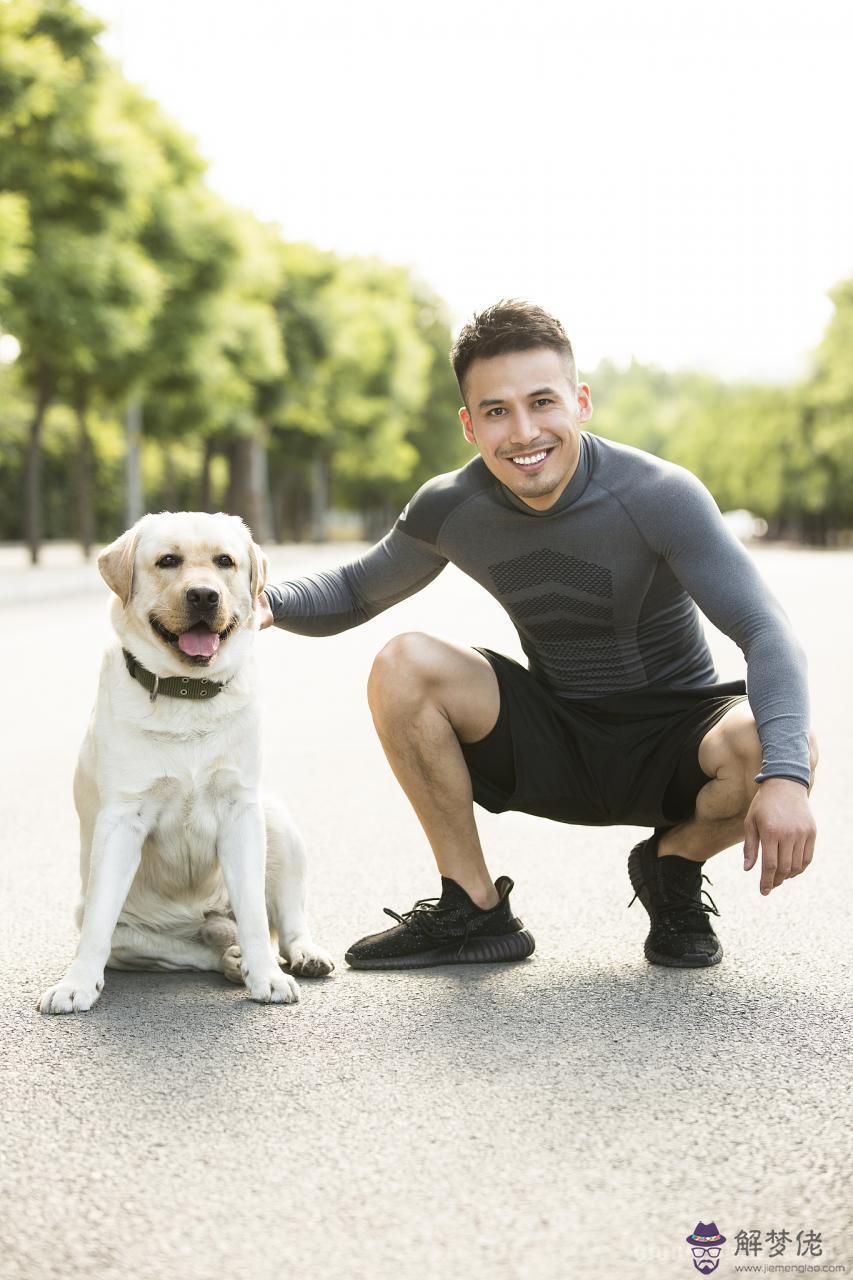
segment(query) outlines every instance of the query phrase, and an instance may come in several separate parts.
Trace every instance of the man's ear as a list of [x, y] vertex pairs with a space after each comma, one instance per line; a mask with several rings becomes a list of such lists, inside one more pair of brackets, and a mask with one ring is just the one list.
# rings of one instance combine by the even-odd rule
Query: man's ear
[[119, 596], [125, 608], [132, 594], [134, 561], [141, 528], [136, 524], [103, 550], [98, 557], [98, 567], [103, 578], [112, 591]]
[[593, 412], [593, 408], [590, 389], [587, 383], [579, 383], [577, 389], [577, 400], [579, 411], [579, 419], [581, 423], [585, 423], [591, 419]]
[[266, 556], [258, 545], [251, 539], [249, 545], [250, 569], [250, 588], [253, 601], [257, 600], [264, 588], [268, 579], [269, 564]]
[[463, 432], [466, 440], [471, 444], [477, 445], [470, 417], [467, 408], [463, 407], [459, 409], [459, 417], [463, 427]]

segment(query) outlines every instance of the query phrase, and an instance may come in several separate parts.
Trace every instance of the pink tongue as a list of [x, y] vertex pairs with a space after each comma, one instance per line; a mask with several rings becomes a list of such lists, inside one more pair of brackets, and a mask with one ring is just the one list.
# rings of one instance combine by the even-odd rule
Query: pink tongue
[[193, 630], [180, 634], [178, 641], [178, 647], [186, 654], [192, 656], [203, 656], [210, 657], [217, 651], [220, 642], [219, 633], [202, 628], [198, 630]]

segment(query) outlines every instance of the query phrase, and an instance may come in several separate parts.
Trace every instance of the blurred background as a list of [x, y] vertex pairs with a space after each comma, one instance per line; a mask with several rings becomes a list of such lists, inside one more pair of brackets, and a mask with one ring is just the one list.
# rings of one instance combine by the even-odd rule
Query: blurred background
[[827, 546], [853, 545], [853, 169], [849, 152], [851, 11], [845, 3], [732, 3], [564, 4], [432, 0], [430, 4], [192, 0], [0, 0], [0, 538], [34, 563], [48, 540], [74, 541], [84, 557], [149, 509], [225, 509], [245, 516], [261, 542], [379, 537], [420, 483], [467, 460], [448, 352], [455, 330], [477, 309], [506, 296], [529, 297], [564, 320], [596, 407], [592, 430], [685, 464], [703, 479], [743, 533]]

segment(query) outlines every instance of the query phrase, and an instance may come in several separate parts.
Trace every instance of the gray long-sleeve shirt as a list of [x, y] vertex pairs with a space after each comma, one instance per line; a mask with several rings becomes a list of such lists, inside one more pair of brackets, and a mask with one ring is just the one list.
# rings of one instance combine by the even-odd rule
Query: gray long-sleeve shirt
[[809, 784], [809, 712], [805, 657], [786, 616], [737, 539], [730, 533], [707, 489], [690, 472], [636, 449], [582, 432], [578, 468], [557, 502], [545, 511], [534, 510], [501, 484], [478, 456], [460, 470], [433, 478], [418, 491], [387, 536], [362, 556], [338, 568], [265, 588], [278, 627], [305, 635], [330, 635], [364, 622], [430, 583], [449, 561], [480, 583], [503, 605], [517, 629], [532, 673], [559, 697], [579, 699], [647, 688], [705, 686], [718, 680], [696, 606], [741, 648], [747, 660], [747, 692], [764, 752], [759, 782], [776, 775]]

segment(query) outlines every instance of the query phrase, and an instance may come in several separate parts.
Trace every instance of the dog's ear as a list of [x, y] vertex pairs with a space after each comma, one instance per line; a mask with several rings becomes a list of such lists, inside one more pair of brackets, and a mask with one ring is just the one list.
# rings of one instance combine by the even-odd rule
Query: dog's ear
[[120, 597], [122, 603], [126, 608], [132, 592], [134, 559], [140, 532], [139, 525], [134, 525], [100, 553], [97, 563], [102, 577], [114, 593]]
[[263, 590], [268, 578], [269, 563], [267, 558], [257, 543], [250, 539], [249, 544], [250, 570], [250, 588], [253, 601], [256, 601]]

